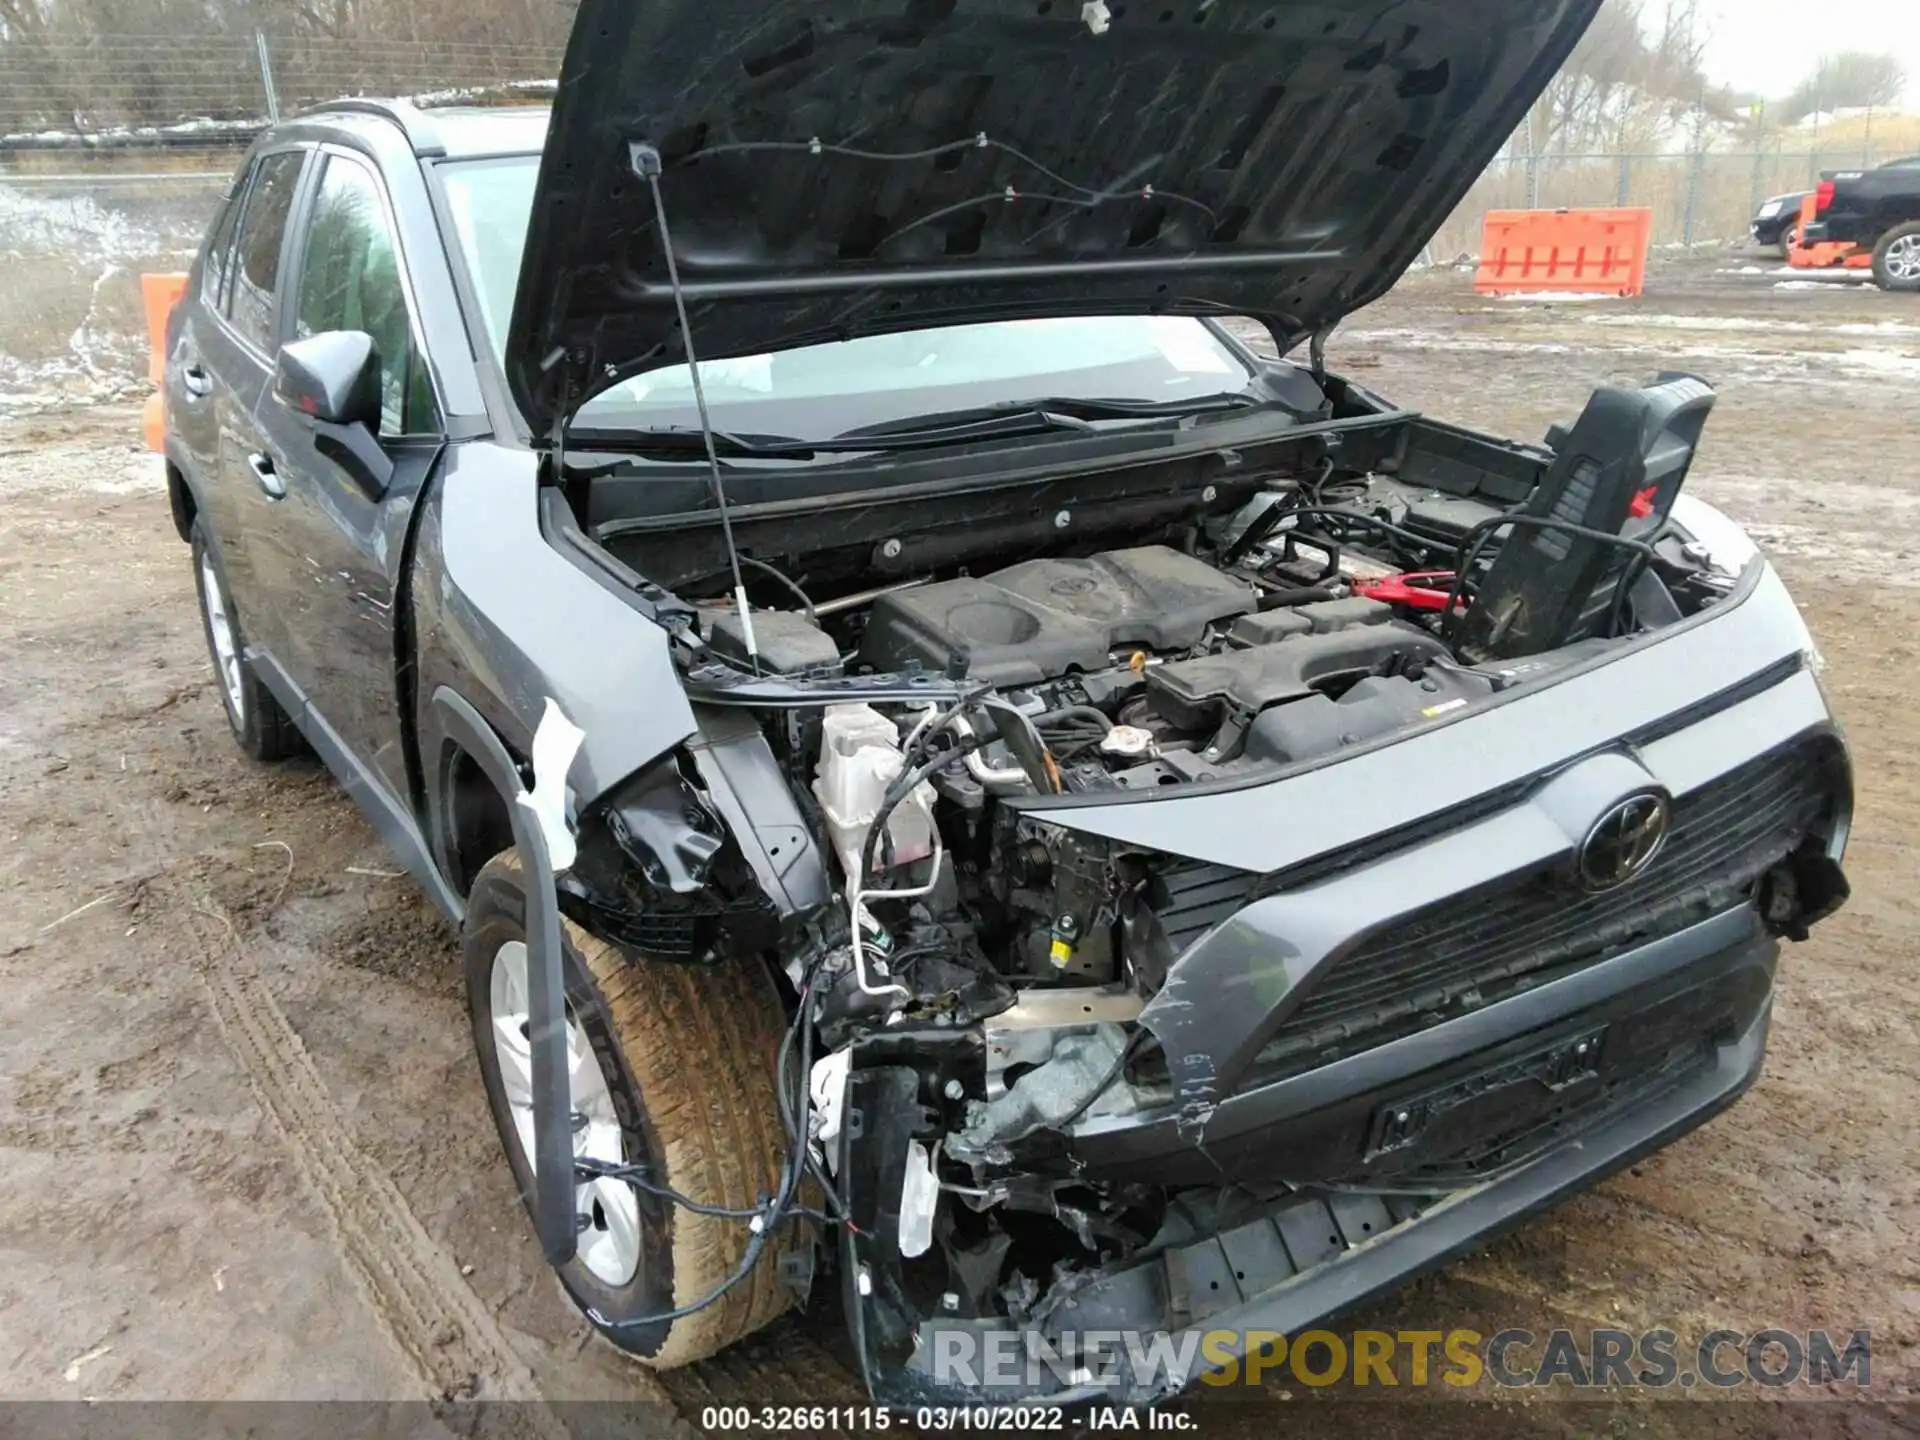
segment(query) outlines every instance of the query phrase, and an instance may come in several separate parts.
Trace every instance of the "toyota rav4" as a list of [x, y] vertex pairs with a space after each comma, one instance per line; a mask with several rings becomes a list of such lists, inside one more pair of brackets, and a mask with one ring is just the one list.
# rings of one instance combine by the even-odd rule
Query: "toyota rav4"
[[[870, 1389], [884, 1401], [1164, 1396], [1193, 1380], [1200, 1357], [1148, 1378], [1099, 1370], [1076, 1347], [1088, 1330], [1294, 1332], [1436, 1265], [1708, 1120], [1760, 1073], [1779, 949], [1843, 902], [1850, 769], [1796, 605], [1739, 528], [1683, 491], [1715, 394], [1693, 375], [1605, 389], [1538, 445], [1493, 437], [1397, 406], [1327, 367], [1329, 332], [1396, 282], [1578, 41], [1598, 0], [1446, 4], [957, 0], [584, 0], [550, 113], [342, 102], [272, 127], [253, 148], [170, 320], [164, 367], [168, 477], [232, 731], [262, 761], [312, 747], [461, 934], [479, 1072], [530, 1218], [565, 1290], [611, 1343], [662, 1367], [709, 1356], [834, 1278]], [[1009, 1387], [940, 1367], [940, 1356], [1009, 1336], [1050, 1359]]]

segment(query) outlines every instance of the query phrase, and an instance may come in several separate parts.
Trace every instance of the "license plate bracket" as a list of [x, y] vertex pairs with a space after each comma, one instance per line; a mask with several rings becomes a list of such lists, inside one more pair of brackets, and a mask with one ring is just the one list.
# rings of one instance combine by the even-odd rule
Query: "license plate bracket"
[[1477, 1132], [1487, 1134], [1507, 1130], [1563, 1104], [1566, 1091], [1596, 1082], [1607, 1029], [1601, 1026], [1564, 1039], [1535, 1052], [1500, 1063], [1422, 1093], [1386, 1103], [1377, 1109], [1369, 1126], [1368, 1160], [1436, 1139], [1439, 1130], [1463, 1141]]

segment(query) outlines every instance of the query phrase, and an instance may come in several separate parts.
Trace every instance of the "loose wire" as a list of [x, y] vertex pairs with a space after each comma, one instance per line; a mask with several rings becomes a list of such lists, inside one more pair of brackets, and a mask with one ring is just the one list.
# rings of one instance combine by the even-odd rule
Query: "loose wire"
[[1454, 579], [1448, 594], [1447, 608], [1442, 614], [1442, 637], [1458, 655], [1460, 642], [1457, 609], [1464, 598], [1472, 567], [1476, 565], [1488, 541], [1501, 529], [1511, 527], [1555, 531], [1634, 552], [1635, 558], [1616, 581], [1611, 612], [1618, 614], [1621, 595], [1658, 557], [1651, 544], [1550, 516], [1534, 516], [1511, 513], [1486, 520], [1473, 527], [1460, 542]]

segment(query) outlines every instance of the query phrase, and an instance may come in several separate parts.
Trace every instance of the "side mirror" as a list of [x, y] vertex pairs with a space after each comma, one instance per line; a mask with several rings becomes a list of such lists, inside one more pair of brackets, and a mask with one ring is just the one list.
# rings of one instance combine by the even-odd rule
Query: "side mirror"
[[363, 331], [330, 331], [285, 344], [280, 353], [274, 379], [274, 396], [288, 407], [319, 422], [337, 425], [361, 424], [377, 432], [381, 411], [380, 364], [372, 337]]
[[372, 336], [362, 331], [322, 332], [282, 346], [272, 385], [276, 399], [313, 423], [317, 453], [339, 465], [370, 498], [378, 499], [390, 483], [394, 465], [377, 439], [382, 409], [380, 360]]

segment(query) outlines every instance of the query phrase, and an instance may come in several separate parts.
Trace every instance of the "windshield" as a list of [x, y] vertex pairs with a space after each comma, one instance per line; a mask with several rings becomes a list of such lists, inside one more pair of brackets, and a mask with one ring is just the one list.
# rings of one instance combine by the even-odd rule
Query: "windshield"
[[[701, 362], [701, 378], [715, 429], [739, 435], [772, 434], [823, 441], [858, 428], [964, 408], [1050, 398], [1176, 404], [1243, 392], [1254, 375], [1208, 325], [1190, 317], [1107, 316], [993, 322], [869, 337], [766, 354]], [[538, 165], [537, 156], [447, 164], [439, 169], [458, 243], [492, 350], [500, 360], [513, 303]], [[594, 398], [579, 410], [575, 424], [589, 429], [684, 430], [698, 425], [689, 369], [683, 365], [646, 372]]]

